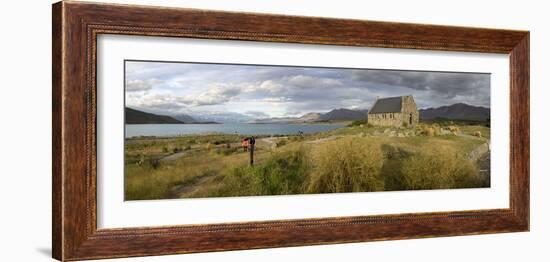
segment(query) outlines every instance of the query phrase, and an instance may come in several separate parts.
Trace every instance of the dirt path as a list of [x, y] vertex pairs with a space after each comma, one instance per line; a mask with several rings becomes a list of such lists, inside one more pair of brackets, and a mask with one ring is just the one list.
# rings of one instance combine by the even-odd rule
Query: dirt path
[[164, 157], [159, 160], [163, 162], [166, 161], [172, 161], [184, 156], [185, 155], [189, 153], [186, 151], [182, 151], [184, 152], [180, 152], [169, 155]]
[[213, 173], [209, 174], [207, 174], [202, 176], [197, 179], [193, 183], [189, 184], [176, 186], [173, 188], [174, 196], [178, 197], [178, 198], [185, 194], [187, 194], [195, 191], [202, 185], [213, 179], [213, 178], [217, 176], [217, 174]]
[[486, 176], [491, 174], [490, 173], [491, 166], [490, 159], [490, 152], [491, 151], [487, 152], [478, 160], [480, 171], [481, 174]]
[[321, 143], [327, 141], [331, 141], [341, 137], [342, 136], [330, 136], [328, 137], [319, 139], [310, 141], [306, 141], [305, 143], [310, 144], [314, 144]]
[[264, 146], [269, 149], [273, 149], [277, 147], [277, 142], [282, 139], [287, 139], [287, 137], [265, 137], [267, 138], [263, 138], [257, 139], [258, 142], [266, 144], [262, 146]]
[[483, 137], [479, 137], [467, 134], [462, 133], [458, 133], [460, 134], [457, 134], [457, 136], [471, 139], [482, 140], [487, 142], [488, 143], [491, 141], [488, 139]]
[[[288, 137], [268, 137], [264, 138], [261, 138], [257, 139], [257, 146], [264, 147], [268, 149], [273, 149], [277, 147], [277, 142], [282, 139], [286, 139]], [[192, 150], [188, 150], [176, 153], [171, 154], [161, 158], [160, 161], [164, 162], [167, 161], [173, 161], [185, 156], [189, 154], [193, 151], [196, 151], [200, 149], [190, 149]], [[237, 147], [241, 147], [241, 143], [230, 143], [230, 147], [233, 148]]]
[[488, 153], [490, 152], [490, 147], [489, 143], [483, 143], [474, 149], [473, 151], [469, 153], [468, 158], [473, 161], [477, 161], [479, 160]]

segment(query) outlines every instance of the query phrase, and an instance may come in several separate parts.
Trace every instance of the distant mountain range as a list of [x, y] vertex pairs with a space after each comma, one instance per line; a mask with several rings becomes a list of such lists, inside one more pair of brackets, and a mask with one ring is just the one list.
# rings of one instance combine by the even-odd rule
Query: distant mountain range
[[[258, 124], [279, 123], [307, 123], [337, 121], [345, 121], [364, 120], [368, 118], [368, 110], [334, 109], [326, 113], [319, 113], [313, 112], [305, 114], [299, 117], [288, 117], [253, 119], [249, 116], [232, 112], [203, 115], [194, 115], [180, 114], [172, 116], [148, 113], [130, 108], [126, 108], [125, 112], [127, 124], [196, 124], [219, 123], [235, 123], [242, 122]], [[453, 120], [485, 121], [490, 118], [490, 109], [488, 108], [468, 105], [463, 103], [458, 103], [451, 105], [434, 108], [420, 109], [419, 112], [421, 120], [447, 119]]]
[[240, 123], [249, 121], [255, 119], [252, 117], [244, 114], [233, 112], [210, 112], [206, 113], [195, 113], [188, 115], [197, 121], [202, 122], [210, 122], [231, 123]]
[[126, 124], [182, 124], [183, 122], [176, 119], [172, 117], [164, 115], [158, 115], [144, 112], [140, 111], [130, 108], [126, 107], [125, 110], [125, 120]]
[[192, 117], [188, 115], [184, 114], [177, 114], [179, 115], [175, 115], [172, 117], [182, 122], [186, 123], [190, 123], [199, 122]]
[[271, 118], [257, 119], [248, 121], [248, 123], [262, 124], [275, 123], [311, 123], [315, 122], [336, 121], [340, 121], [363, 120], [368, 118], [367, 110], [355, 110], [347, 109], [341, 108], [343, 109], [334, 109], [329, 112], [325, 113], [308, 113], [300, 117]]
[[422, 120], [447, 119], [452, 120], [485, 121], [490, 118], [490, 110], [489, 108], [474, 106], [462, 103], [458, 103], [449, 106], [445, 106], [434, 108], [423, 109], [419, 110], [420, 118]]
[[347, 109], [341, 108], [343, 109], [335, 109], [330, 111], [330, 112], [323, 114], [320, 115], [319, 120], [324, 121], [348, 120], [362, 120], [367, 119], [368, 115], [368, 111], [366, 110], [355, 110]]
[[211, 121], [197, 121], [192, 117], [188, 115], [182, 114], [171, 116], [154, 114], [141, 111], [126, 107], [125, 110], [125, 120], [126, 124], [218, 124], [217, 122]]
[[[420, 109], [419, 112], [421, 120], [428, 120], [441, 119], [458, 120], [481, 121], [485, 121], [490, 118], [490, 108], [474, 106], [462, 103], [458, 103], [451, 105], [434, 108]], [[343, 109], [335, 109], [325, 113], [308, 113], [300, 117], [276, 118], [267, 118], [248, 121], [248, 123], [256, 123], [260, 124], [265, 123], [305, 123], [314, 122], [337, 121], [344, 121], [363, 120], [368, 118], [368, 110], [355, 110], [341, 108]]]

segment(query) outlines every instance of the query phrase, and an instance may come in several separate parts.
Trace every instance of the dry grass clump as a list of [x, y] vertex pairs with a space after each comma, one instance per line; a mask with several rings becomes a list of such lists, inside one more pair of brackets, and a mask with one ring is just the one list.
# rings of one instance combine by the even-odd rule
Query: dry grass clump
[[[478, 126], [480, 125], [476, 126], [465, 126], [461, 127], [461, 131], [466, 134], [470, 134], [474, 136], [481, 137], [479, 138], [491, 139], [491, 129], [483, 126]], [[476, 131], [477, 133], [478, 131], [480, 136], [476, 135]]]
[[422, 124], [418, 124], [415, 129], [417, 135], [418, 134], [424, 136], [434, 136], [435, 134], [435, 130], [430, 126], [432, 125]]
[[454, 132], [452, 133], [456, 133], [460, 132], [460, 128], [457, 126], [452, 125], [448, 127], [449, 131]]
[[440, 136], [442, 133], [442, 129], [439, 124], [435, 123], [430, 125], [428, 124], [419, 124], [416, 128], [416, 133], [425, 136], [431, 136], [429, 137], [436, 136]]
[[425, 127], [423, 131], [423, 134], [427, 136], [434, 136], [435, 134], [435, 129], [432, 127]]
[[288, 139], [284, 138], [279, 140], [276, 143], [276, 147], [281, 147], [285, 145], [289, 142]]
[[443, 148], [435, 152], [431, 151], [418, 153], [404, 160], [401, 170], [402, 176], [402, 182], [405, 190], [432, 189], [467, 188], [476, 187], [481, 187], [483, 182], [474, 163], [470, 161], [464, 156], [459, 155], [456, 151], [451, 148]]
[[460, 133], [460, 128], [458, 126], [452, 125], [450, 125], [445, 128], [450, 131], [452, 134], [456, 136], [457, 135]]
[[328, 142], [315, 149], [312, 154], [313, 162], [315, 165], [309, 178], [309, 182], [306, 186], [306, 191], [310, 193], [351, 192], [366, 191], [376, 191], [383, 190], [384, 186], [381, 176], [381, 170], [384, 160], [382, 152], [378, 145], [366, 142], [359, 139], [346, 138], [339, 140]]

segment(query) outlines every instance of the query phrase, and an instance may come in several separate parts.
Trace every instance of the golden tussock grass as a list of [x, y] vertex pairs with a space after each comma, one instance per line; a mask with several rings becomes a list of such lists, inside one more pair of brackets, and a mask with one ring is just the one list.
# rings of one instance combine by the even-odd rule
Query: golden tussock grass
[[378, 191], [384, 188], [383, 181], [380, 177], [382, 167], [384, 160], [380, 147], [375, 144], [368, 143], [361, 139], [348, 138], [344, 138], [335, 141], [331, 141], [316, 148], [312, 153], [312, 161], [315, 165], [311, 172], [309, 181], [306, 187], [306, 192], [313, 193], [346, 192], [369, 191]]
[[409, 190], [428, 189], [439, 189], [460, 188], [481, 187], [483, 182], [474, 163], [470, 161], [464, 156], [458, 153], [455, 149], [447, 147], [443, 147], [436, 151], [427, 151], [416, 154], [406, 159], [402, 163], [401, 171], [402, 177], [403, 189]]

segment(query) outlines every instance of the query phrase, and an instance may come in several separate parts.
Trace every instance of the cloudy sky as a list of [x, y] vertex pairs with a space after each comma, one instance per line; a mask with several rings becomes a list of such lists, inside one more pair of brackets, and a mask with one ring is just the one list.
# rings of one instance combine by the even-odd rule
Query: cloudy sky
[[126, 105], [131, 107], [149, 112], [169, 115], [182, 114], [200, 115], [233, 113], [255, 118], [299, 116], [311, 112], [326, 112], [336, 108], [369, 109], [378, 97], [413, 95], [419, 108], [435, 107], [457, 103], [466, 103], [472, 105], [490, 107], [490, 74], [379, 70], [271, 66], [183, 63], [149, 62], [126, 61]]

